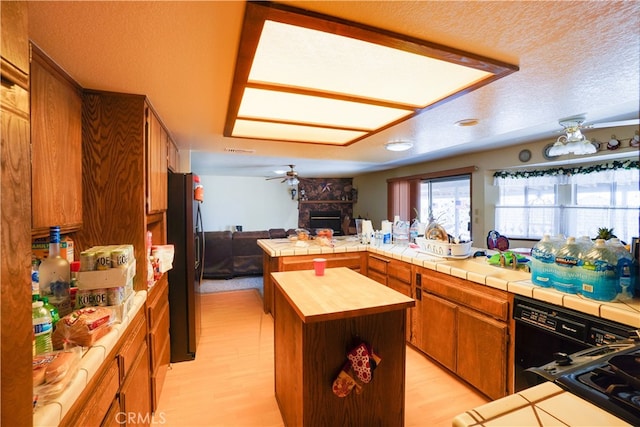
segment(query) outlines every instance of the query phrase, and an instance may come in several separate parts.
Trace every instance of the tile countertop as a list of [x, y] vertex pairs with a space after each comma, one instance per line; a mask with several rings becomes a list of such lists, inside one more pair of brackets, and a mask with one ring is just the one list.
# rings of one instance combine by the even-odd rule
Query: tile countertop
[[464, 427], [523, 426], [535, 426], [539, 427], [548, 426], [631, 426], [622, 420], [573, 394], [562, 389], [552, 382], [546, 382], [467, 411], [455, 417], [452, 423], [453, 427]]
[[[272, 257], [366, 251], [386, 256], [488, 286], [571, 309], [598, 317], [640, 328], [640, 298], [637, 297], [629, 301], [621, 302], [604, 302], [592, 300], [579, 295], [566, 294], [551, 288], [543, 288], [532, 283], [530, 273], [492, 266], [487, 263], [485, 258], [450, 259], [427, 254], [409, 246], [387, 245], [378, 246], [363, 245], [354, 236], [334, 237], [333, 247], [319, 245], [316, 241], [297, 242], [286, 239], [262, 239], [257, 242], [265, 253]], [[472, 253], [483, 248], [472, 248]]]
[[83, 349], [83, 355], [77, 372], [63, 392], [52, 402], [37, 408], [33, 415], [33, 426], [58, 426], [62, 420], [88, 384], [127, 328], [130, 322], [144, 305], [147, 297], [147, 291], [138, 291], [133, 297], [133, 302], [129, 311], [123, 318], [121, 323], [114, 323], [110, 332], [96, 342], [93, 346]]

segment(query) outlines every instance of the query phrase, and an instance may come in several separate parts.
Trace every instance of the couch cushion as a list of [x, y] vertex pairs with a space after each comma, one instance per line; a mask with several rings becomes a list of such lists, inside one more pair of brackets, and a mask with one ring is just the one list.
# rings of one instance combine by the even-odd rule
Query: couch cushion
[[271, 228], [273, 229], [269, 229], [269, 234], [271, 239], [287, 238], [287, 234], [284, 228]]
[[203, 278], [208, 279], [227, 279], [234, 276], [233, 267], [232, 234], [231, 231], [211, 231], [204, 233], [205, 237], [205, 250], [204, 255]]

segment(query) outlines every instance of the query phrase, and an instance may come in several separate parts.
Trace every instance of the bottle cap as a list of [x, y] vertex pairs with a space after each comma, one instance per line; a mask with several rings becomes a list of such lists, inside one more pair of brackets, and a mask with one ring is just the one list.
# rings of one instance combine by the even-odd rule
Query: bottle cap
[[80, 261], [72, 261], [70, 264], [70, 271], [75, 272], [79, 272], [80, 270], [81, 265]]

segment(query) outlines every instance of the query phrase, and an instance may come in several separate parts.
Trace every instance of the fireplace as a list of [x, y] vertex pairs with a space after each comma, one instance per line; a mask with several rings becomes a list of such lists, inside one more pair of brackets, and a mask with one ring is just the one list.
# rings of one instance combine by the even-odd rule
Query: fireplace
[[309, 222], [309, 227], [314, 235], [316, 229], [323, 228], [328, 228], [332, 229], [335, 235], [341, 235], [342, 233], [341, 227], [342, 223], [341, 218], [341, 210], [326, 210], [324, 211], [310, 211]]

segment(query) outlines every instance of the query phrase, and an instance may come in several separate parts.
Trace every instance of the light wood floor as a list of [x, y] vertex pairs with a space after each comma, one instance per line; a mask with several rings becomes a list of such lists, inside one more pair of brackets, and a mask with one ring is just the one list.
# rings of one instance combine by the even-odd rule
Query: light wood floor
[[[263, 314], [261, 296], [256, 289], [216, 293], [202, 295], [202, 333], [195, 361], [172, 364], [168, 372], [157, 411], [154, 418], [156, 422], [166, 426], [236, 426], [241, 427], [284, 426], [274, 395], [273, 326], [272, 316]], [[486, 399], [440, 368], [408, 345], [406, 367], [406, 393], [405, 426], [451, 426], [451, 421], [454, 416], [466, 410], [485, 403]]]

